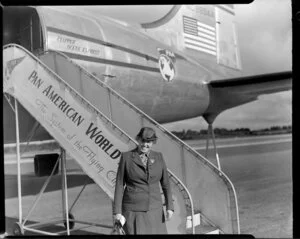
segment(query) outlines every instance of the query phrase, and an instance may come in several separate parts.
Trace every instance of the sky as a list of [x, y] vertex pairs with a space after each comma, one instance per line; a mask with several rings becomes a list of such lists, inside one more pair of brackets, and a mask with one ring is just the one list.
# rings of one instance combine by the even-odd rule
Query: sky
[[[235, 4], [235, 10], [239, 45], [243, 70], [242, 75], [252, 75], [292, 70], [292, 32], [291, 9], [291, 0], [256, 0], [249, 4]], [[244, 127], [254, 129], [267, 128], [276, 125], [292, 125], [292, 92], [288, 91], [269, 95], [263, 95], [259, 97], [259, 100], [227, 110], [220, 114], [216, 119], [214, 123], [214, 127], [223, 127], [231, 129]], [[93, 6], [90, 10], [123, 20], [135, 23], [141, 23], [150, 22], [158, 19], [168, 12], [172, 5], [143, 5], [139, 6], [115, 6], [97, 7]], [[163, 124], [167, 129], [177, 131], [190, 129], [197, 130], [208, 128], [205, 121], [201, 116], [193, 119], [173, 123]]]

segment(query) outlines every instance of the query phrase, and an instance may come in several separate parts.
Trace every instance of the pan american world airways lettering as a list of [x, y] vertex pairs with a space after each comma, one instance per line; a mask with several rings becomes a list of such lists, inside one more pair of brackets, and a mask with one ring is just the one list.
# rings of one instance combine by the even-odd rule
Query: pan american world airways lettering
[[[84, 118], [73, 108], [60, 96], [55, 92], [52, 85], [49, 85], [41, 92], [45, 95], [52, 101], [52, 103], [56, 105], [61, 111], [65, 113], [66, 116], [70, 119], [78, 126], [84, 121]], [[43, 80], [39, 78], [36, 71], [33, 71], [29, 77], [29, 79], [33, 84], [39, 88], [40, 88], [43, 83]]]
[[94, 127], [93, 123], [91, 122], [86, 132], [86, 136], [87, 135], [91, 138], [89, 139], [94, 139], [94, 141], [98, 146], [99, 147], [103, 149], [105, 153], [106, 153], [113, 159], [117, 159], [121, 154], [121, 152], [117, 149], [116, 149], [113, 151], [112, 152], [110, 151], [113, 146], [113, 144], [111, 144], [109, 140], [104, 137], [101, 130], [98, 129], [98, 127]]
[[77, 112], [76, 112], [74, 108], [73, 108], [61, 97], [52, 89], [52, 85], [49, 85], [43, 92], [43, 94], [45, 94], [60, 110], [66, 114], [66, 116], [79, 126], [83, 121], [85, 119]]
[[[84, 129], [84, 134], [95, 144], [112, 159], [114, 160], [118, 159], [121, 154], [121, 152], [119, 149], [115, 148], [114, 144], [109, 141], [104, 135], [101, 129], [100, 129], [91, 122], [90, 123], [86, 122], [87, 124], [82, 124], [85, 120], [84, 116], [82, 115], [71, 105], [62, 97], [55, 91], [55, 87], [52, 84], [45, 86], [44, 80], [39, 77], [37, 71], [33, 70], [29, 76], [28, 81], [38, 89], [40, 89], [43, 95], [44, 95], [62, 112], [67, 116], [67, 118], [71, 120], [75, 125], [77, 127], [83, 126], [89, 124], [85, 131]], [[79, 141], [76, 143], [78, 144], [81, 142]]]

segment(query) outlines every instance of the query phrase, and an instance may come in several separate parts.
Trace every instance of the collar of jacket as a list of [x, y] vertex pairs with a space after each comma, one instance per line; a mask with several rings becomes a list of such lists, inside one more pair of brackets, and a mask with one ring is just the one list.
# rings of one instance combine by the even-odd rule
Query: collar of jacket
[[[139, 155], [138, 148], [134, 149], [132, 152], [132, 156], [134, 157], [132, 157], [134, 162], [143, 167], [144, 167], [144, 166], [141, 160]], [[150, 150], [148, 156], [148, 165], [150, 165], [154, 164], [156, 160], [155, 160], [153, 156], [153, 152], [154, 151]]]

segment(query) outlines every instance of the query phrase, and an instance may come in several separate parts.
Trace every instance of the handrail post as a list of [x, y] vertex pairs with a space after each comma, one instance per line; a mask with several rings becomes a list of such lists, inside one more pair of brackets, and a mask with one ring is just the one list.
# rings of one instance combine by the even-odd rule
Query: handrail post
[[19, 126], [18, 107], [18, 103], [16, 97], [15, 99], [15, 115], [16, 129], [16, 133], [17, 159], [17, 171], [18, 189], [18, 200], [19, 218], [19, 223], [22, 224], [22, 203], [21, 184], [21, 172], [20, 151], [19, 132]]
[[62, 189], [63, 207], [63, 218], [65, 218], [66, 219], [67, 235], [70, 235], [69, 221], [68, 204], [67, 186], [66, 169], [66, 154], [64, 149], [62, 147], [61, 150], [61, 171], [62, 185]]

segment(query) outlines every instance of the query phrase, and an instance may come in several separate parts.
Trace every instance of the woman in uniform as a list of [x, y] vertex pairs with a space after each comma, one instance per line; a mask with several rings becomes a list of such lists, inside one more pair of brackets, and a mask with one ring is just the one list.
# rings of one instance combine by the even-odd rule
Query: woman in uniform
[[[136, 136], [138, 143], [138, 147], [131, 151], [122, 153], [120, 160], [116, 179], [115, 192], [113, 207], [114, 220], [121, 220], [124, 216], [126, 221], [124, 227], [126, 234], [167, 234], [165, 220], [170, 220], [174, 211], [172, 196], [167, 169], [162, 153], [153, 151], [150, 149], [157, 140], [155, 132], [151, 127], [143, 127]], [[161, 194], [159, 184], [160, 184], [164, 194], [166, 205], [166, 219], [164, 214]]]

